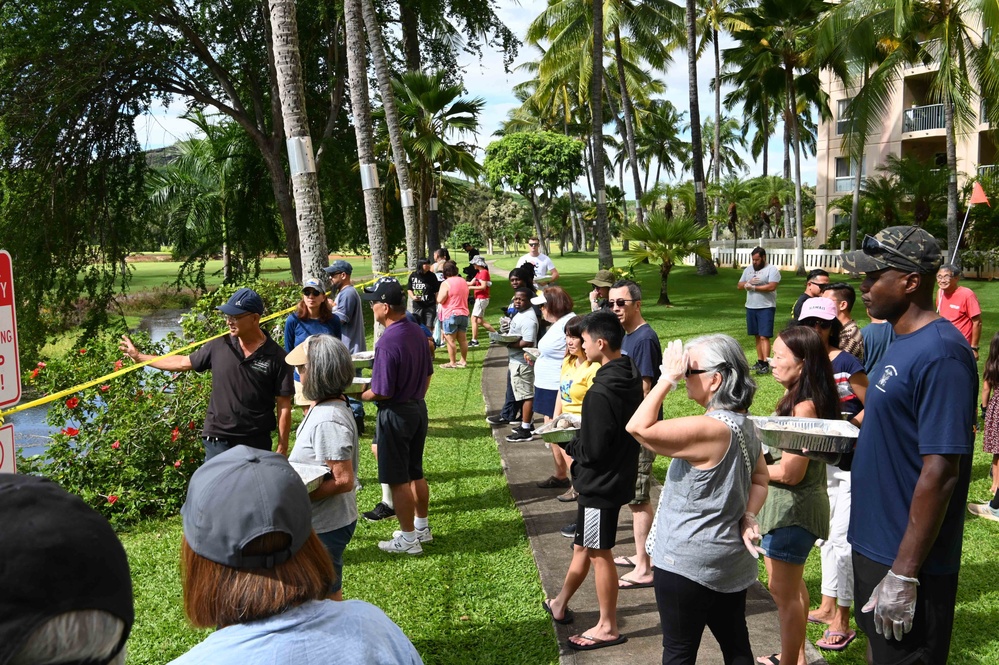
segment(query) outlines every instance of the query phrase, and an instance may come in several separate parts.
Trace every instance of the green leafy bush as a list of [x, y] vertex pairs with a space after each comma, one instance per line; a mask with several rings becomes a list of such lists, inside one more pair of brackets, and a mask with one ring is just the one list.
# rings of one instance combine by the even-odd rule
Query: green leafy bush
[[[47, 476], [79, 496], [119, 527], [147, 517], [175, 515], [183, 503], [190, 475], [203, 463], [204, 453], [201, 437], [211, 386], [211, 375], [192, 372], [173, 373], [148, 369], [137, 370], [53, 401], [46, 420], [56, 431], [44, 454], [28, 458], [18, 455], [18, 471]], [[114, 372], [132, 363], [118, 351], [118, 338], [124, 331], [123, 327], [98, 334], [85, 348], [70, 350], [60, 357], [37, 363], [23, 377], [25, 388], [43, 394], [52, 394]], [[182, 323], [187, 341], [171, 335], [165, 343], [152, 344], [145, 333], [129, 333], [143, 353], [159, 354], [224, 331], [224, 319], [214, 308], [229, 298], [236, 287], [223, 287], [201, 298]], [[300, 297], [299, 287], [259, 282], [248, 284], [260, 293], [271, 313], [295, 304]], [[284, 315], [263, 325], [276, 342], [283, 344]]]

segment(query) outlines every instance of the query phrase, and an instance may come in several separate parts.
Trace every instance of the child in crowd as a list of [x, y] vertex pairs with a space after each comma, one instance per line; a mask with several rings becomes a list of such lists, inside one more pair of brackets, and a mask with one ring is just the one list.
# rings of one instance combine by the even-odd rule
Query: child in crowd
[[981, 397], [981, 408], [984, 421], [983, 444], [984, 451], [992, 454], [991, 471], [991, 486], [990, 493], [994, 496], [990, 502], [979, 504], [968, 503], [969, 512], [991, 520], [999, 521], [999, 399], [993, 398], [999, 385], [999, 331], [992, 338], [983, 374]]
[[479, 346], [478, 331], [480, 326], [491, 332], [495, 332], [495, 328], [485, 320], [485, 312], [490, 300], [490, 288], [492, 284], [490, 274], [487, 263], [479, 254], [471, 258], [471, 265], [477, 267], [475, 275], [469, 282], [469, 289], [474, 295], [474, 304], [472, 310], [472, 338], [469, 342], [469, 346]]
[[566, 624], [574, 620], [568, 604], [593, 565], [600, 619], [594, 627], [569, 638], [568, 647], [577, 650], [591, 650], [623, 643], [627, 638], [618, 629], [616, 613], [618, 582], [612, 551], [616, 541], [616, 531], [620, 508], [633, 498], [637, 473], [639, 445], [624, 428], [644, 398], [642, 378], [631, 358], [620, 353], [625, 330], [613, 313], [598, 311], [585, 316], [582, 333], [583, 347], [588, 361], [601, 365], [583, 399], [580, 432], [571, 441], [561, 444], [573, 460], [571, 468], [572, 484], [578, 493], [576, 526], [573, 557], [562, 588], [557, 597], [543, 604], [556, 623]]
[[534, 435], [532, 426], [534, 387], [534, 367], [525, 360], [524, 349], [536, 346], [538, 339], [538, 321], [531, 304], [532, 292], [523, 286], [515, 291], [513, 301], [516, 312], [510, 322], [509, 335], [518, 337], [517, 341], [509, 343], [509, 374], [514, 400], [520, 405], [521, 423], [505, 440], [513, 442], [532, 440]]

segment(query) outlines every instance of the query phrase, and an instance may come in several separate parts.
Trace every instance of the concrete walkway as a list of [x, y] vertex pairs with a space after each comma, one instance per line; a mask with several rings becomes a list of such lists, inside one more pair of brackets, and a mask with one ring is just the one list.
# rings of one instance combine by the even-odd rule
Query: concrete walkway
[[[552, 456], [539, 438], [531, 442], [509, 443], [503, 438], [511, 432], [509, 426], [493, 427], [511, 493], [523, 516], [542, 584], [547, 596], [553, 598], [561, 587], [572, 556], [571, 540], [559, 534], [561, 528], [575, 519], [576, 503], [559, 503], [555, 498], [562, 490], [537, 489], [536, 483], [548, 477], [552, 469]], [[598, 615], [592, 571], [570, 603], [576, 617], [574, 623], [566, 626], [555, 624], [562, 664], [592, 664], [610, 665], [660, 662], [662, 655], [661, 634], [653, 589], [622, 590], [619, 594], [618, 617], [621, 630], [629, 639], [625, 644], [587, 652], [570, 650], [566, 645], [568, 637], [595, 625]], [[779, 626], [776, 608], [768, 592], [758, 583], [749, 589], [747, 604], [747, 620], [754, 653], [758, 656], [773, 654], [779, 650]], [[503, 404], [507, 366], [507, 353], [504, 347], [491, 347], [483, 365], [482, 386], [488, 414], [498, 413]], [[633, 554], [634, 548], [630, 511], [622, 508], [616, 553]], [[705, 630], [697, 662], [704, 665], [723, 664], [721, 652], [710, 631]], [[825, 664], [824, 660], [810, 642], [805, 643], [810, 665]], [[653, 503], [658, 501], [659, 488], [654, 488]]]

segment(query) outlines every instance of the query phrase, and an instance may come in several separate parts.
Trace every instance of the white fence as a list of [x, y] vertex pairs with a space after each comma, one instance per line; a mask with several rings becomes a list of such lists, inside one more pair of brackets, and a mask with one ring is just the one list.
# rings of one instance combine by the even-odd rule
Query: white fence
[[[805, 270], [821, 268], [831, 273], [837, 273], [846, 272], [842, 269], [840, 258], [843, 250], [827, 250], [805, 249]], [[711, 246], [711, 253], [712, 259], [719, 267], [731, 267], [733, 263], [733, 250], [736, 254], [735, 259], [739, 267], [744, 267], [751, 264], [752, 247], [744, 248], [740, 247], [734, 250], [731, 246]], [[781, 270], [795, 270], [795, 248], [767, 248], [767, 262]], [[694, 265], [696, 256], [690, 255], [684, 261], [684, 265]]]

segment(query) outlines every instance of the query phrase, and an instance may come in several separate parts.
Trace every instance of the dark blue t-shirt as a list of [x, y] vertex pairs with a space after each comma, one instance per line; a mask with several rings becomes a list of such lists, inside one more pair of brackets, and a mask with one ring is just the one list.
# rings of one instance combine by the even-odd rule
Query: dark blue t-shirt
[[[309, 336], [327, 334], [341, 339], [341, 326], [340, 321], [336, 316], [332, 316], [325, 322], [315, 319], [302, 320], [293, 312], [286, 318], [284, 343], [285, 351], [289, 353]], [[294, 372], [294, 381], [301, 381], [297, 368]]]
[[374, 393], [390, 398], [386, 401], [395, 403], [425, 398], [428, 377], [433, 373], [432, 356], [424, 334], [418, 325], [404, 318], [387, 326], [375, 345], [370, 388]]
[[[622, 353], [630, 357], [634, 362], [642, 378], [650, 377], [653, 387], [661, 376], [662, 354], [662, 349], [657, 333], [647, 322], [629, 334], [625, 335], [622, 345]], [[662, 406], [657, 414], [659, 419], [663, 418]]]
[[972, 458], [978, 386], [977, 368], [968, 343], [952, 324], [941, 318], [908, 335], [898, 336], [869, 378], [864, 422], [860, 432], [852, 468], [852, 506], [848, 539], [856, 552], [883, 565], [892, 565], [908, 523], [912, 496], [922, 468], [922, 455], [961, 455], [959, 478], [947, 508], [941, 529], [920, 571], [931, 574], [953, 574], [959, 571], [964, 522], [964, 508], [967, 498]]

